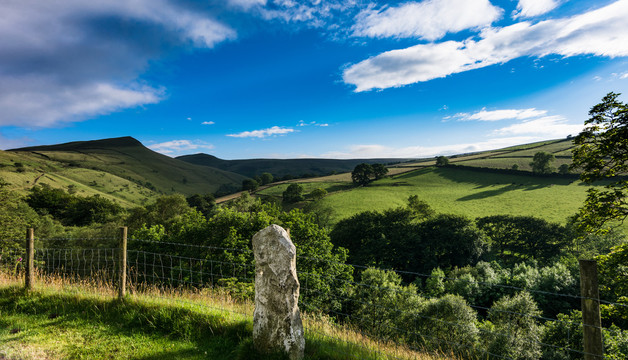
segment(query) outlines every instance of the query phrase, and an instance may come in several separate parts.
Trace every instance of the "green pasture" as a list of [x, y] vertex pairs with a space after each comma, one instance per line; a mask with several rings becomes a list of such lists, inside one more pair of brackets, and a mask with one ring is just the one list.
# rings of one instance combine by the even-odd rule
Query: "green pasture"
[[335, 221], [352, 216], [357, 213], [369, 210], [381, 210], [404, 205], [409, 196], [417, 195], [439, 213], [451, 213], [473, 218], [491, 215], [510, 215], [533, 216], [564, 224], [569, 216], [573, 215], [582, 204], [586, 196], [587, 187], [580, 182], [568, 179], [527, 175], [496, 174], [472, 170], [451, 168], [428, 168], [376, 181], [365, 187], [358, 187], [351, 190], [332, 193], [322, 200], [323, 204], [333, 208]]

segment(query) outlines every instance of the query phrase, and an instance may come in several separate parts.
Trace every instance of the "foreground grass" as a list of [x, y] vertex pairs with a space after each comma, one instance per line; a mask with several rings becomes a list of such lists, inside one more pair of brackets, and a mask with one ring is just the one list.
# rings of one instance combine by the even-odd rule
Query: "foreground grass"
[[[142, 294], [130, 295], [123, 301], [115, 299], [115, 291], [111, 288], [86, 284], [70, 284], [59, 279], [40, 279], [35, 291], [26, 293], [19, 282], [0, 274], [0, 359], [232, 359], [284, 359], [281, 355], [258, 354], [252, 346], [252, 304], [236, 303], [226, 295], [203, 292], [159, 291], [155, 289]], [[378, 343], [351, 330], [336, 325], [328, 319], [303, 315], [306, 332], [306, 359], [435, 359], [439, 357], [414, 352], [391, 345]]]

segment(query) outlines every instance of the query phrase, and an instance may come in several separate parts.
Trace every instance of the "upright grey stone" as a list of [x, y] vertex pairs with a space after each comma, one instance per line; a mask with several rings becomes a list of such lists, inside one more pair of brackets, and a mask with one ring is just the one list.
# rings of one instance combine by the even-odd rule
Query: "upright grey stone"
[[296, 249], [287, 232], [278, 225], [272, 225], [256, 233], [253, 238], [253, 248], [256, 264], [255, 289], [255, 304], [253, 337], [255, 348], [262, 353], [285, 352], [291, 360], [303, 359], [305, 344], [303, 328], [298, 307], [299, 290], [300, 286], [298, 281], [296, 269]]

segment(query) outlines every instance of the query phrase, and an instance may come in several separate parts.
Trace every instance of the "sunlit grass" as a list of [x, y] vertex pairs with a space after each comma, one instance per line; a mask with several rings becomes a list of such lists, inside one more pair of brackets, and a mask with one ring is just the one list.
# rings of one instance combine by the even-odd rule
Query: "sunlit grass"
[[[122, 358], [137, 359], [262, 359], [284, 358], [279, 355], [272, 356], [256, 353], [252, 344], [252, 325], [253, 303], [236, 301], [223, 291], [208, 289], [167, 289], [151, 288], [141, 293], [131, 293], [122, 301], [116, 299], [116, 289], [109, 284], [96, 280], [74, 281], [54, 276], [37, 277], [35, 290], [29, 293], [23, 290], [23, 279], [0, 272], [0, 358], [17, 359], [65, 359], [69, 358], [92, 359]], [[336, 324], [329, 317], [301, 314], [306, 331], [306, 359], [436, 359], [452, 357], [425, 354], [393, 344], [374, 340], [354, 329]]]

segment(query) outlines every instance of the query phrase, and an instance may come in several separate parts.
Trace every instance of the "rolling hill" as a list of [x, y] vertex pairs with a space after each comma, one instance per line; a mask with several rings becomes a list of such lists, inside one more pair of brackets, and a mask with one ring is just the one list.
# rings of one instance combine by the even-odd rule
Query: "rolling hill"
[[25, 191], [37, 183], [47, 183], [54, 187], [70, 188], [84, 195], [100, 194], [108, 198], [117, 200], [124, 205], [129, 206], [143, 203], [160, 194], [177, 193], [188, 195], [198, 193], [233, 192], [238, 190], [245, 176], [210, 167], [191, 164], [155, 152], [145, 147], [136, 139], [129, 137], [116, 138], [91, 141], [72, 142], [63, 144], [22, 148], [0, 152], [0, 177], [4, 178], [14, 190]]
[[193, 164], [212, 167], [250, 177], [254, 177], [260, 175], [265, 172], [271, 173], [275, 178], [279, 178], [289, 175], [296, 177], [308, 177], [321, 176], [338, 173], [349, 172], [353, 170], [355, 166], [361, 163], [377, 163], [390, 164], [403, 162], [409, 159], [353, 159], [349, 160], [331, 159], [255, 159], [233, 160], [224, 160], [208, 154], [198, 153], [200, 154], [186, 155], [175, 158]]

